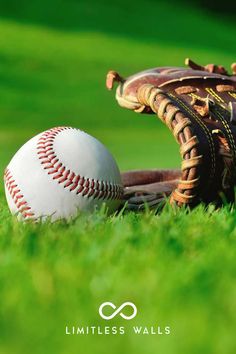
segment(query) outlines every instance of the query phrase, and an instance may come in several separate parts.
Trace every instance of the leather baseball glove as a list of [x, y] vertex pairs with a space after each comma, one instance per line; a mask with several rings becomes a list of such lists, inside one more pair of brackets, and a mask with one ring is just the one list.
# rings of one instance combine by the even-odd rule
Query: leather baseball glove
[[180, 147], [180, 153], [182, 161], [180, 170], [129, 171], [122, 174], [125, 190], [124, 197], [130, 209], [142, 209], [146, 203], [151, 207], [156, 207], [170, 195], [169, 202], [178, 206], [186, 206], [193, 207], [201, 202], [219, 205], [226, 201], [232, 203], [235, 197], [234, 188], [236, 180], [236, 64], [232, 64], [232, 76], [223, 67], [210, 64], [205, 66], [201, 66], [186, 58], [188, 68], [176, 67], [160, 67], [144, 71], [124, 79], [117, 72], [111, 71], [107, 74], [106, 84], [108, 89], [112, 89], [114, 82], [119, 82], [116, 92], [116, 98], [120, 106], [133, 110], [139, 113], [156, 114], [169, 128]]

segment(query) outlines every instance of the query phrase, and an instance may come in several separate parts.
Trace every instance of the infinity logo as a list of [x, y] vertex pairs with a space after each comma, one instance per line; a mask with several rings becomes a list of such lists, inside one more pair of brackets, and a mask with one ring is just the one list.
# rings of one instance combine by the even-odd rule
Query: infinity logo
[[[113, 318], [118, 314], [123, 318], [126, 320], [130, 320], [134, 318], [137, 314], [137, 309], [135, 305], [131, 302], [127, 302], [123, 303], [120, 307], [116, 308], [116, 306], [111, 302], [105, 302], [101, 304], [99, 308], [99, 313], [102, 318], [106, 320], [109, 320]], [[103, 314], [103, 310], [105, 306], [106, 307], [108, 306], [115, 310], [110, 316], [107, 316]], [[127, 316], [121, 312], [125, 307], [131, 307], [133, 310], [133, 314], [129, 316]]]

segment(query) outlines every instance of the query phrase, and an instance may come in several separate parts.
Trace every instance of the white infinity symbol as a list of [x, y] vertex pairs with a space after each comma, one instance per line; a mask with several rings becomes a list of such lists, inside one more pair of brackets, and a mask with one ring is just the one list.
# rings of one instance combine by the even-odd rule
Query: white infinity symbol
[[[127, 302], [123, 303], [120, 307], [116, 308], [116, 306], [111, 302], [105, 302], [101, 304], [99, 308], [99, 312], [100, 316], [104, 319], [109, 320], [113, 318], [119, 313], [120, 316], [126, 320], [130, 320], [136, 316], [137, 314], [137, 309], [135, 305], [131, 302]], [[126, 306], [132, 307], [133, 311], [133, 314], [129, 316], [127, 316], [121, 312], [124, 307], [128, 307]], [[108, 306], [112, 307], [115, 311], [109, 316], [104, 315], [103, 312], [104, 307], [105, 307]]]

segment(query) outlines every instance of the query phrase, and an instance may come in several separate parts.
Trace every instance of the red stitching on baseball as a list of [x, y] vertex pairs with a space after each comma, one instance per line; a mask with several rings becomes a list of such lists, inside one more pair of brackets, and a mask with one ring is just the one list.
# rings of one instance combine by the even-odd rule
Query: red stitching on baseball
[[72, 171], [68, 169], [61, 163], [57, 157], [56, 153], [53, 148], [54, 141], [57, 135], [62, 131], [70, 129], [75, 129], [68, 127], [57, 127], [49, 130], [43, 133], [39, 139], [37, 146], [37, 152], [40, 162], [45, 170], [47, 170], [48, 175], [52, 176], [53, 180], [57, 180], [58, 183], [63, 185], [64, 188], [68, 188], [70, 192], [75, 191], [76, 194], [80, 194], [83, 196], [91, 197], [101, 199], [120, 199], [123, 193], [123, 189], [122, 186], [108, 182], [101, 181], [87, 178], [83, 176], [77, 175]]
[[35, 215], [28, 204], [26, 200], [24, 200], [24, 196], [16, 183], [11, 173], [7, 168], [4, 173], [4, 178], [5, 184], [17, 208], [19, 213], [24, 217], [22, 218], [29, 218], [33, 219]]

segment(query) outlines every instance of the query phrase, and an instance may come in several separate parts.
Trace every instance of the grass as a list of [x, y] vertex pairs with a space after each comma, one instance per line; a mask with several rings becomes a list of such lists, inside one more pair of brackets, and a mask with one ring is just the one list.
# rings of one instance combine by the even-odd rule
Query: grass
[[[107, 218], [102, 212], [92, 215], [82, 215], [70, 225], [62, 223], [37, 225], [20, 224], [9, 215], [1, 183], [0, 192], [0, 354], [23, 353], [48, 354], [103, 353], [108, 348], [111, 353], [151, 353], [230, 354], [235, 352], [235, 274], [236, 212], [226, 207], [220, 210], [198, 208], [189, 214], [184, 211], [176, 212], [167, 208], [157, 217], [151, 213], [118, 215]], [[178, 149], [168, 131], [156, 118], [139, 115], [119, 108], [115, 102], [114, 93], [107, 92], [104, 86], [106, 72], [110, 69], [118, 70], [124, 76], [146, 68], [164, 65], [182, 65], [185, 57], [190, 57], [201, 63], [215, 62], [229, 67], [235, 59], [234, 47], [236, 30], [234, 23], [214, 16], [201, 9], [157, 1], [137, 2], [135, 7], [131, 2], [109, 3], [105, 0], [99, 2], [53, 1], [23, 0], [20, 8], [17, 2], [2, 1], [0, 5], [0, 122], [0, 169], [1, 173], [17, 149], [34, 134], [56, 125], [71, 125], [85, 130], [102, 141], [113, 154], [122, 170], [134, 168], [167, 168], [179, 166]], [[137, 305], [138, 315], [134, 320], [125, 322], [118, 316], [108, 324], [127, 327], [125, 336], [65, 336], [65, 325], [108, 325], [98, 316], [98, 306], [105, 301], [113, 301], [117, 306], [128, 299]], [[171, 336], [135, 336], [130, 329], [135, 325], [171, 325]]]
[[[6, 212], [1, 217], [1, 270], [0, 274], [1, 294], [1, 341], [1, 353], [66, 353], [89, 352], [104, 353], [104, 345], [114, 353], [127, 352], [142, 353], [144, 349], [146, 353], [160, 352], [171, 353], [234, 353], [235, 316], [236, 304], [235, 298], [236, 212], [225, 209], [214, 211], [209, 209], [206, 213], [201, 206], [189, 216], [184, 211], [176, 213], [168, 209], [159, 216], [155, 216], [148, 212], [143, 215], [130, 214], [107, 218], [101, 213], [89, 217], [83, 215], [71, 225], [60, 224], [48, 225], [24, 225], [16, 223]], [[118, 305], [127, 300], [133, 301], [138, 309], [138, 316], [129, 323], [117, 317], [107, 324], [98, 317], [98, 306], [105, 301], [112, 301]], [[65, 336], [65, 326], [94, 325], [103, 327], [108, 324], [114, 326], [126, 326], [125, 336], [102, 337], [98, 336]], [[131, 330], [133, 325], [171, 327], [171, 336], [133, 336]]]

